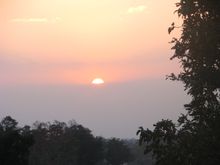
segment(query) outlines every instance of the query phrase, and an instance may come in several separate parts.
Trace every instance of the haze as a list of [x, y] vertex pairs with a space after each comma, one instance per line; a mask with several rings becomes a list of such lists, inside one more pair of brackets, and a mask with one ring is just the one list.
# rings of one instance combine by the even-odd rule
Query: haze
[[[109, 137], [133, 138], [139, 126], [152, 128], [152, 124], [163, 118], [176, 119], [178, 114], [183, 110], [183, 104], [187, 102], [187, 98], [180, 84], [164, 80], [166, 75], [172, 72], [178, 72], [179, 68], [178, 62], [168, 60], [173, 53], [169, 42], [173, 36], [178, 36], [178, 32], [168, 35], [167, 30], [172, 22], [182, 22], [173, 13], [175, 9], [175, 0], [166, 1], [162, 0], [155, 1], [151, 0], [82, 0], [78, 1], [66, 0], [0, 0], [0, 107], [0, 116], [10, 115], [16, 119], [22, 124], [30, 124], [37, 120], [42, 121], [51, 121], [55, 120], [66, 121], [73, 119], [92, 130], [97, 135]], [[100, 87], [93, 87], [90, 82], [97, 77], [102, 77], [106, 83]]]

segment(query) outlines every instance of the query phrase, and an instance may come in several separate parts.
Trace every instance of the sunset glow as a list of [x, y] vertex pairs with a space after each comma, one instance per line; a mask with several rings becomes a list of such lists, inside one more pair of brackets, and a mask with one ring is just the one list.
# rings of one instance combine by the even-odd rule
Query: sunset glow
[[97, 85], [104, 84], [104, 80], [100, 78], [95, 78], [92, 82], [92, 84]]
[[[105, 75], [109, 82], [124, 82], [138, 79], [159, 77], [165, 75], [173, 70], [176, 66], [170, 64], [169, 59], [171, 52], [169, 42], [172, 37], [167, 34], [167, 28], [176, 18], [172, 14], [175, 8], [174, 1], [165, 1], [161, 0], [156, 4], [152, 0], [142, 1], [124, 0], [120, 1], [112, 0], [107, 0], [103, 1], [95, 0], [72, 1], [68, 0], [32, 0], [12, 1], [4, 0], [0, 2], [0, 61], [1, 66], [0, 75], [1, 75], [0, 84], [52, 84], [86, 84], [92, 76], [99, 74]], [[163, 21], [160, 20], [162, 15]]]
[[11, 115], [15, 117], [24, 124], [31, 123], [35, 121], [67, 121], [73, 119], [95, 131], [97, 136], [101, 135], [111, 137], [115, 136], [130, 138], [134, 137], [138, 127], [142, 125], [149, 126], [159, 119], [175, 116], [184, 107], [180, 103], [186, 100], [181, 94], [182, 88], [173, 88], [176, 84], [170, 84], [165, 79], [168, 74], [178, 72], [179, 66], [178, 61], [169, 61], [174, 52], [170, 49], [173, 46], [169, 43], [173, 37], [178, 37], [180, 28], [169, 35], [167, 30], [173, 21], [176, 26], [180, 25], [178, 16], [172, 13], [177, 9], [175, 5], [176, 0], [55, 0], [0, 0], [0, 117]]

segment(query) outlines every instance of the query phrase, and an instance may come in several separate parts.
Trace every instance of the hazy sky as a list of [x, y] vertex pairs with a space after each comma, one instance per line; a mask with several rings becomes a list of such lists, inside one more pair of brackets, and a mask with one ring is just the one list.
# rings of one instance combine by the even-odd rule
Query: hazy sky
[[[176, 119], [178, 114], [183, 110], [183, 104], [188, 102], [181, 84], [165, 81], [166, 74], [179, 71], [177, 62], [168, 60], [173, 53], [169, 42], [173, 36], [178, 36], [178, 31], [168, 36], [167, 29], [173, 21], [180, 22], [174, 14], [176, 0], [165, 1], [161, 0], [79, 0], [0, 0], [0, 106], [0, 116], [10, 115], [22, 123], [30, 124], [36, 120], [45, 121], [51, 121], [55, 119], [62, 121], [74, 119], [79, 123], [91, 129], [94, 134], [109, 137], [113, 136], [120, 137], [135, 137], [136, 130], [140, 126], [152, 128], [152, 124], [163, 118]], [[101, 86], [95, 86], [90, 83], [96, 76], [105, 79], [105, 84]]]

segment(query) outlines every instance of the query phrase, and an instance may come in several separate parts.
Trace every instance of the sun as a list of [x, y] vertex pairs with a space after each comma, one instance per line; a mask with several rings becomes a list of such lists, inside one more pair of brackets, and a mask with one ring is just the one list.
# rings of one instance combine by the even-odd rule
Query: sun
[[95, 85], [97, 85], [104, 84], [104, 80], [101, 78], [97, 78], [93, 79], [91, 83]]

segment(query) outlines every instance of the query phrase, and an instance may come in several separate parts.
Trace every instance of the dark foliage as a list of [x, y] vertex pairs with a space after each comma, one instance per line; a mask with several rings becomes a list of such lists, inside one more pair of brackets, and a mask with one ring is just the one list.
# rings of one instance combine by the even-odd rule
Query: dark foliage
[[[155, 129], [151, 131], [151, 130], [140, 128], [138, 132], [140, 136], [140, 144], [146, 143], [146, 153], [152, 152], [156, 160], [156, 164], [161, 165], [175, 164], [192, 165], [207, 165], [205, 164], [213, 165], [220, 164], [220, 81], [220, 0], [181, 0], [176, 4], [178, 9], [176, 11], [179, 17], [183, 18], [182, 31], [181, 37], [179, 39], [175, 38], [170, 42], [174, 45], [172, 48], [175, 52], [171, 59], [177, 59], [181, 62], [182, 72], [177, 75], [172, 74], [168, 77], [172, 80], [182, 81], [187, 92], [192, 98], [191, 102], [185, 106], [186, 114], [182, 114], [175, 125], [171, 120], [163, 120], [155, 124]], [[168, 30], [169, 33], [176, 28], [174, 22]]]
[[111, 165], [120, 165], [129, 162], [133, 160], [133, 155], [132, 155], [130, 150], [126, 144], [121, 140], [119, 139], [113, 138], [109, 140], [108, 140], [106, 149], [107, 149], [106, 155], [106, 159], [110, 164]]
[[68, 125], [62, 122], [54, 121], [52, 124], [48, 122], [49, 123], [41, 123], [37, 122], [34, 124], [35, 128], [33, 130], [33, 134], [35, 139], [35, 143], [31, 150], [30, 161], [30, 165], [61, 165], [65, 164], [66, 165], [94, 165], [99, 161], [103, 159], [103, 155], [102, 140], [99, 138], [94, 137], [89, 129], [85, 128], [81, 125], [74, 123]]
[[[130, 149], [120, 140], [114, 140], [118, 144], [112, 143], [112, 140], [103, 139], [102, 137], [94, 137], [89, 129], [84, 127], [80, 125], [75, 122], [71, 122], [68, 124], [61, 122], [55, 121], [52, 123], [48, 122], [46, 123], [36, 122], [32, 131], [34, 136], [35, 142], [31, 149], [30, 160], [30, 165], [85, 165], [93, 165], [97, 164], [101, 165], [107, 164], [118, 165], [122, 164], [124, 162], [128, 162], [132, 156], [130, 153]], [[117, 157], [116, 164], [111, 160], [115, 159], [115, 153]], [[114, 150], [114, 155], [108, 154]]]
[[35, 122], [32, 127], [32, 130], [29, 126], [25, 126], [19, 129], [17, 121], [7, 115], [0, 123], [0, 165], [71, 165], [104, 165], [108, 164], [115, 165], [119, 165], [128, 162], [132, 160], [132, 155], [129, 148], [125, 144], [122, 140], [116, 139], [112, 139], [108, 140], [101, 137], [94, 137], [89, 129], [82, 126], [73, 121], [71, 121], [67, 124], [63, 122], [55, 121], [52, 123]]
[[29, 127], [27, 126], [26, 126], [22, 128], [17, 127], [18, 122], [9, 116], [6, 116], [0, 123], [0, 164], [3, 165], [27, 165], [28, 163], [29, 149], [30, 147], [33, 143], [33, 137]]

